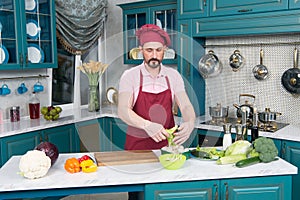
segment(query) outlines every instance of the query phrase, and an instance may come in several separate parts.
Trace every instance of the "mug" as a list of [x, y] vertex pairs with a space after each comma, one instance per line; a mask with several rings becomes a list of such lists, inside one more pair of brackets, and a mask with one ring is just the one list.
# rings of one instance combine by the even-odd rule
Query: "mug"
[[25, 83], [21, 83], [17, 90], [17, 91], [19, 94], [23, 94], [27, 92], [28, 90], [28, 89], [25, 85]]
[[1, 90], [1, 95], [7, 95], [11, 93], [11, 90], [9, 89], [7, 84], [3, 84], [1, 89], [2, 91]]
[[39, 82], [38, 82], [33, 86], [34, 92], [42, 92], [44, 90], [44, 86]]

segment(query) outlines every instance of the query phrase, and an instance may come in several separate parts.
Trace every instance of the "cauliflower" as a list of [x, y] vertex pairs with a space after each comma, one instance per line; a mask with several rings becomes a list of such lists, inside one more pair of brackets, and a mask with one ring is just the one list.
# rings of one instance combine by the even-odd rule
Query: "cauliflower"
[[264, 137], [258, 137], [254, 142], [254, 147], [255, 151], [259, 153], [259, 159], [263, 162], [270, 162], [274, 160], [278, 154], [278, 150], [274, 143], [272, 139]]
[[31, 150], [29, 151], [21, 157], [19, 164], [20, 174], [29, 179], [33, 179], [42, 177], [46, 175], [48, 171], [51, 166], [51, 160], [45, 153], [45, 152], [37, 150]]

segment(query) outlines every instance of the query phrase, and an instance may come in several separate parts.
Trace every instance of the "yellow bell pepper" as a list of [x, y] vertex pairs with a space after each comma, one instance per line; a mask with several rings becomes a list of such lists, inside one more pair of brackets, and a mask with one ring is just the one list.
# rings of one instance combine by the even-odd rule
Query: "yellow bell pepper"
[[85, 160], [80, 163], [80, 166], [82, 170], [82, 172], [87, 173], [89, 173], [97, 171], [97, 166], [93, 161], [89, 159], [90, 160]]

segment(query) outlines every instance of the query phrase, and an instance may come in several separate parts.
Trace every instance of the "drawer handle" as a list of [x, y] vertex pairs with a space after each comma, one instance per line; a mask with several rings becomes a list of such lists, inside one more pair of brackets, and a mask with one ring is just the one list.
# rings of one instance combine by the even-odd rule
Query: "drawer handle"
[[229, 197], [228, 184], [226, 183], [224, 183], [225, 187], [226, 187], [225, 198], [227, 200], [229, 199]]
[[246, 12], [252, 12], [254, 10], [250, 9], [241, 9], [243, 10], [239, 10], [237, 11], [243, 13]]
[[214, 184], [215, 190], [215, 200], [216, 200], [220, 199], [218, 197], [218, 185], [216, 184]]

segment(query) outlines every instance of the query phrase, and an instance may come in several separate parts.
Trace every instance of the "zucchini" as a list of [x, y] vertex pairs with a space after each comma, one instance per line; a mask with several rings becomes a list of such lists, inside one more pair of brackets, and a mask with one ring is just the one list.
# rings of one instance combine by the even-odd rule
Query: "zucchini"
[[248, 158], [238, 161], [235, 165], [240, 168], [248, 166], [261, 162], [261, 159], [260, 161], [259, 156], [255, 156], [255, 157]]
[[193, 149], [191, 152], [192, 155], [199, 158], [206, 159], [211, 159], [211, 155], [207, 152], [198, 150], [197, 149]]

